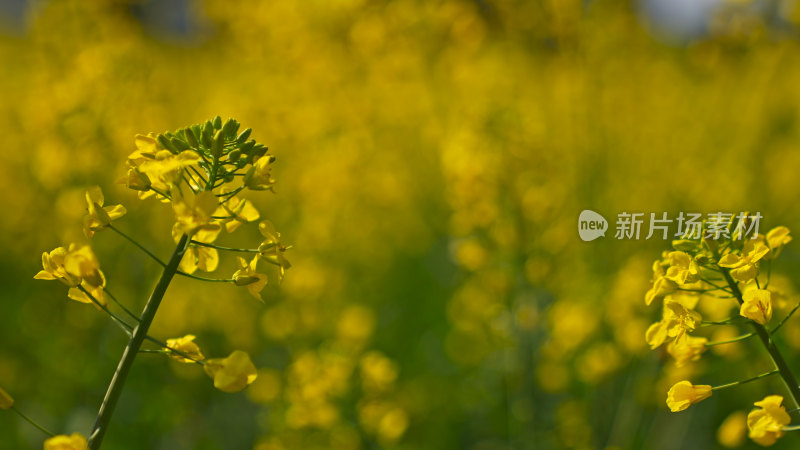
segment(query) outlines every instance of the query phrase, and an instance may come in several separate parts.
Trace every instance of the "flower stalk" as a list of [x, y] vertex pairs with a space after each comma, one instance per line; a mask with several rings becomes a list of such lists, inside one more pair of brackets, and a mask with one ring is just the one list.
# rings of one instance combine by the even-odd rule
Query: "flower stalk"
[[178, 266], [185, 252], [189, 238], [184, 234], [176, 247], [145, 307], [141, 316], [141, 320], [134, 329], [131, 337], [123, 353], [100, 408], [94, 427], [89, 439], [89, 450], [96, 450], [100, 448], [128, 375], [150, 327], [160, 304], [172, 279], [177, 272]]
[[[764, 326], [758, 323], [751, 321], [753, 327], [756, 334], [768, 352], [780, 375], [790, 393], [796, 407], [800, 407], [800, 387], [795, 376], [787, 364], [784, 358], [772, 340], [770, 334]], [[740, 306], [744, 303], [743, 295], [738, 285], [733, 279], [729, 269], [723, 269], [722, 273], [729, 287]]]

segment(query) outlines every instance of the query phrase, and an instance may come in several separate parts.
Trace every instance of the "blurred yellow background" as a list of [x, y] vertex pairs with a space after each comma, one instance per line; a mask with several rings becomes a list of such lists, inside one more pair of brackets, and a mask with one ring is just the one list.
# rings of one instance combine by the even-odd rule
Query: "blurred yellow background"
[[[26, 412], [59, 433], [88, 432], [126, 340], [113, 323], [89, 306], [68, 300], [61, 286], [34, 281], [42, 252], [81, 239], [85, 188], [102, 185], [108, 204], [122, 203], [130, 211], [117, 225], [165, 258], [171, 250], [172, 211], [113, 182], [123, 174], [135, 134], [172, 130], [217, 116], [236, 118], [275, 154], [276, 193], [248, 196], [293, 247], [287, 255], [294, 265], [280, 286], [273, 271], [261, 306], [240, 290], [182, 279], [172, 284], [150, 334], [163, 338], [194, 334], [207, 355], [225, 356], [234, 348], [246, 349], [260, 369], [258, 381], [240, 395], [217, 392], [202, 371], [152, 354], [139, 356], [105, 441], [109, 449], [473, 449], [716, 448], [722, 422], [764, 396], [773, 382], [746, 386], [679, 414], [669, 414], [663, 401], [668, 386], [690, 374], [720, 383], [751, 365], [743, 344], [681, 369], [645, 344], [644, 331], [660, 312], [643, 304], [652, 262], [668, 244], [657, 239], [580, 241], [574, 226], [581, 209], [594, 209], [612, 220], [619, 212], [761, 212], [764, 230], [782, 224], [798, 231], [800, 96], [796, 1], [715, 1], [698, 28], [677, 33], [656, 6], [665, 2], [465, 0], [173, 2], [56, 0], [47, 2], [6, 2], [0, 22], [0, 188], [4, 192], [0, 236], [3, 251], [0, 302], [0, 383]], [[157, 277], [159, 267], [117, 236], [101, 232], [92, 242], [115, 296], [140, 310]], [[14, 415], [0, 413], [0, 449], [40, 448], [44, 436]], [[789, 245], [776, 271], [792, 277], [800, 265], [800, 254]], [[797, 368], [798, 323], [787, 327], [785, 343]], [[724, 444], [738, 444], [736, 415], [721, 435]], [[793, 448], [798, 438], [790, 434], [775, 448]], [[236, 270], [231, 255], [222, 261], [220, 273]], [[782, 283], [791, 292], [794, 278]]]

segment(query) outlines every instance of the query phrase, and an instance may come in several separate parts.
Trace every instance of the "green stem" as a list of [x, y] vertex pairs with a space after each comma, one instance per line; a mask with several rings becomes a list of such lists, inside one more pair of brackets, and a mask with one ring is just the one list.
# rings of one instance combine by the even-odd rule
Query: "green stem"
[[189, 237], [184, 234], [178, 243], [143, 311], [140, 323], [134, 328], [133, 333], [125, 349], [114, 374], [98, 413], [97, 419], [89, 441], [89, 450], [98, 450], [101, 445], [117, 403], [122, 392], [125, 382], [141, 346], [147, 335], [148, 330], [170, 283], [175, 274], [186, 249]]
[[115, 322], [121, 327], [123, 331], [130, 335], [130, 331], [133, 327], [111, 311], [107, 306], [103, 304], [99, 301], [87, 290], [82, 286], [78, 285], [78, 289], [88, 296], [91, 301], [98, 307], [108, 314], [112, 319]]
[[123, 304], [118, 300], [117, 300], [115, 296], [106, 289], [104, 287], [104, 291], [112, 300], [115, 303], [127, 314], [132, 318], [137, 321], [137, 322], [141, 320], [138, 316], [131, 311]]
[[171, 196], [170, 196], [163, 192], [151, 186], [150, 189], [151, 190], [155, 192], [156, 194], [160, 195], [165, 198], [171, 201], [172, 200]]
[[737, 317], [733, 317], [720, 321], [701, 321], [701, 327], [716, 325], [729, 325], [742, 322], [744, 321], [744, 318], [740, 316], [735, 316]]
[[11, 410], [12, 410], [29, 423], [44, 433], [52, 437], [55, 434], [45, 428], [23, 413], [15, 406], [11, 405]]
[[793, 308], [770, 332], [771, 335], [776, 333], [800, 307], [800, 302], [793, 307]]
[[115, 227], [109, 224], [108, 227], [116, 232], [121, 236], [133, 244], [149, 256], [164, 268], [167, 264], [165, 263], [146, 248], [140, 244], [132, 238]]
[[722, 385], [712, 387], [712, 391], [720, 390], [739, 385], [748, 383], [780, 372], [776, 369], [769, 372], [763, 373], [753, 377], [743, 380], [737, 381], [730, 383]]
[[731, 339], [719, 341], [709, 342], [704, 345], [707, 347], [732, 343], [744, 340], [749, 338], [753, 336], [755, 333], [751, 332]]
[[232, 279], [217, 279], [202, 277], [194, 275], [181, 271], [176, 271], [177, 274], [185, 277], [194, 279], [202, 281], [213, 282], [234, 282], [234, 280]]
[[[751, 322], [755, 332], [768, 352], [779, 373], [791, 395], [794, 402], [795, 407], [800, 406], [800, 387], [793, 373], [775, 344], [766, 328], [762, 325], [755, 322]], [[723, 270], [722, 272], [728, 284], [737, 300], [740, 305], [744, 303], [741, 291], [736, 283], [731, 276], [729, 270]]]
[[189, 166], [192, 171], [199, 177], [202, 182], [207, 184], [207, 180], [205, 178], [200, 172], [198, 169], [193, 166]]
[[250, 249], [234, 248], [228, 247], [218, 246], [214, 244], [206, 243], [193, 240], [189, 243], [199, 246], [207, 247], [212, 248], [219, 250], [235, 252], [254, 253], [259, 253], [259, 249]]

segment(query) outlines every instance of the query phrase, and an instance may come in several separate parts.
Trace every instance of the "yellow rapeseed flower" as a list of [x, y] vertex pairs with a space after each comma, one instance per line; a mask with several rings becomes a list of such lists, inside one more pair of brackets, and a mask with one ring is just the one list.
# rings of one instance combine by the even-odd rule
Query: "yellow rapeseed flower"
[[240, 391], [257, 379], [257, 370], [246, 352], [236, 350], [230, 354], [227, 358], [221, 359], [208, 359], [204, 365], [205, 372], [214, 380], [214, 387], [226, 393], [234, 393]]
[[692, 385], [692, 383], [684, 380], [679, 382], [672, 386], [668, 392], [666, 403], [672, 412], [677, 412], [685, 410], [690, 406], [708, 398], [712, 395], [712, 387], [709, 385]]
[[127, 174], [116, 181], [117, 184], [123, 184], [130, 189], [144, 192], [149, 190], [151, 186], [151, 182], [148, 176], [140, 171], [136, 166], [130, 166]]
[[648, 306], [655, 300], [662, 299], [676, 290], [678, 286], [676, 282], [667, 278], [665, 278], [666, 272], [661, 260], [656, 260], [653, 264], [653, 287], [645, 294], [645, 301]]
[[[225, 229], [228, 233], [232, 233], [244, 223], [256, 221], [260, 218], [260, 213], [249, 200], [244, 199], [234, 196], [220, 205], [214, 215], [217, 216], [230, 216], [230, 218], [224, 220], [224, 225]], [[222, 189], [219, 194], [225, 194], [226, 190]]]
[[740, 255], [729, 253], [722, 257], [719, 262], [719, 266], [731, 269], [729, 274], [735, 279], [742, 282], [747, 282], [755, 278], [758, 273], [758, 262], [763, 258], [770, 253], [769, 247], [759, 240], [748, 240], [745, 244]]
[[78, 433], [74, 433], [70, 436], [62, 435], [57, 435], [47, 439], [44, 443], [44, 450], [85, 450], [89, 447], [87, 441], [83, 436]]
[[99, 268], [99, 261], [89, 245], [79, 246], [71, 244], [65, 257], [64, 262], [64, 267], [68, 273], [80, 278], [89, 285], [95, 287], [99, 287], [105, 285], [105, 279]]
[[743, 302], [740, 308], [740, 315], [748, 318], [762, 325], [768, 324], [772, 317], [772, 312], [771, 291], [764, 289], [752, 289], [743, 293]]
[[676, 367], [682, 367], [689, 362], [697, 360], [700, 358], [701, 354], [707, 350], [706, 344], [708, 340], [702, 337], [694, 337], [685, 335], [683, 339], [677, 339], [671, 342], [667, 347], [667, 351], [675, 360]]
[[[155, 138], [151, 136], [137, 135], [135, 139], [137, 150], [130, 154], [128, 158], [128, 165], [138, 171], [132, 175], [141, 179], [134, 178], [133, 182], [127, 181], [129, 187], [139, 191], [140, 198], [146, 198], [153, 195], [153, 191], [148, 191], [144, 186], [151, 187], [164, 193], [168, 191], [181, 179], [182, 172], [184, 168], [200, 163], [200, 157], [195, 151], [187, 150], [174, 154], [168, 150], [160, 149]], [[129, 169], [128, 180], [132, 177]]]
[[749, 437], [757, 443], [763, 446], [768, 446], [774, 444], [778, 438], [782, 437], [785, 432], [781, 429], [790, 423], [791, 419], [789, 415], [781, 404], [784, 398], [779, 395], [771, 395], [766, 397], [763, 400], [753, 403], [761, 409], [756, 409], [750, 412], [747, 417], [747, 424], [749, 431]]
[[783, 247], [787, 244], [792, 241], [792, 237], [789, 235], [790, 231], [786, 226], [779, 226], [769, 231], [766, 236], [766, 242], [770, 249], [771, 253], [768, 258], [773, 259], [778, 257]]
[[68, 250], [63, 247], [58, 247], [50, 252], [44, 252], [42, 255], [42, 262], [43, 270], [39, 271], [34, 277], [34, 279], [45, 280], [58, 280], [70, 287], [78, 286], [81, 282], [80, 277], [70, 274], [66, 269], [64, 265]]
[[106, 283], [105, 276], [99, 268], [99, 262], [89, 246], [78, 246], [74, 244], [70, 244], [69, 248], [59, 247], [48, 253], [43, 253], [42, 258], [43, 270], [37, 273], [33, 278], [44, 280], [58, 280], [70, 287], [68, 294], [68, 298], [84, 303], [94, 303], [90, 298], [80, 287], [89, 292], [97, 302], [103, 305], [107, 304], [104, 293], [104, 288]]
[[[219, 254], [216, 249], [209, 247], [193, 244], [188, 247], [180, 263], [179, 269], [185, 273], [192, 274], [198, 269], [208, 272], [212, 272], [217, 269], [219, 262]], [[199, 229], [192, 238], [192, 240], [209, 244], [215, 241], [221, 230], [219, 227], [215, 229]], [[173, 227], [172, 234], [175, 243], [179, 242], [183, 232], [180, 224], [176, 222]]]
[[126, 212], [125, 206], [120, 205], [104, 206], [104, 197], [101, 189], [98, 185], [90, 188], [86, 191], [85, 196], [87, 204], [88, 214], [83, 218], [84, 226], [83, 230], [85, 235], [91, 239], [96, 231], [101, 231], [108, 227], [111, 222], [123, 216]]
[[245, 175], [244, 180], [244, 185], [251, 190], [262, 190], [271, 189], [275, 182], [275, 180], [271, 178], [270, 171], [271, 169], [270, 164], [276, 160], [273, 155], [264, 155], [254, 162], [252, 166]]
[[262, 221], [259, 225], [259, 230], [265, 238], [258, 248], [261, 259], [275, 265], [279, 266], [280, 279], [282, 280], [287, 269], [291, 267], [290, 262], [284, 257], [284, 253], [289, 247], [283, 246], [280, 241], [280, 235], [275, 229], [274, 225], [269, 221]]
[[240, 269], [235, 272], [232, 277], [236, 286], [245, 286], [253, 297], [254, 297], [260, 301], [263, 301], [260, 293], [267, 284], [267, 276], [263, 274], [256, 272], [256, 268], [259, 256], [255, 256], [249, 264], [244, 258], [238, 257]]
[[191, 236], [200, 230], [215, 230], [220, 228], [220, 224], [214, 221], [212, 217], [218, 206], [218, 201], [215, 195], [210, 191], [203, 191], [196, 195], [192, 193], [186, 196], [182, 195], [176, 190], [173, 199], [173, 208], [176, 221], [182, 232], [187, 235]]
[[664, 277], [675, 282], [679, 285], [696, 282], [699, 278], [698, 266], [691, 256], [682, 251], [674, 251], [669, 253], [668, 257], [670, 265]]
[[664, 304], [662, 317], [662, 321], [652, 324], [647, 330], [645, 336], [647, 343], [654, 349], [660, 346], [670, 338], [681, 339], [689, 332], [693, 331], [699, 325], [702, 320], [701, 315], [697, 312], [676, 301], [668, 301]]
[[166, 342], [167, 347], [181, 352], [191, 358], [187, 358], [177, 353], [170, 353], [170, 357], [180, 362], [187, 363], [193, 363], [205, 359], [205, 357], [200, 350], [199, 346], [193, 342], [196, 336], [189, 334], [179, 338], [168, 339]]

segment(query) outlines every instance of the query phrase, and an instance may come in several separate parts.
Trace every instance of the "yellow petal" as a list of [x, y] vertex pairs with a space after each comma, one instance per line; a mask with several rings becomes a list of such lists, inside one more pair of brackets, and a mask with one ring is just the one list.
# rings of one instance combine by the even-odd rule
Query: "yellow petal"
[[729, 253], [721, 258], [718, 264], [719, 266], [729, 268], [734, 268], [739, 266], [742, 262], [742, 258], [735, 254]]
[[112, 205], [114, 206], [105, 207], [103, 208], [110, 220], [115, 220], [121, 217], [127, 213], [126, 208], [122, 205]]
[[219, 258], [217, 250], [213, 248], [205, 247], [197, 247], [198, 261], [197, 267], [206, 272], [213, 272], [218, 266], [219, 262]]
[[44, 443], [44, 450], [85, 450], [88, 448], [88, 444], [85, 438], [78, 433], [74, 433], [70, 436], [62, 435], [57, 435], [47, 439]]

